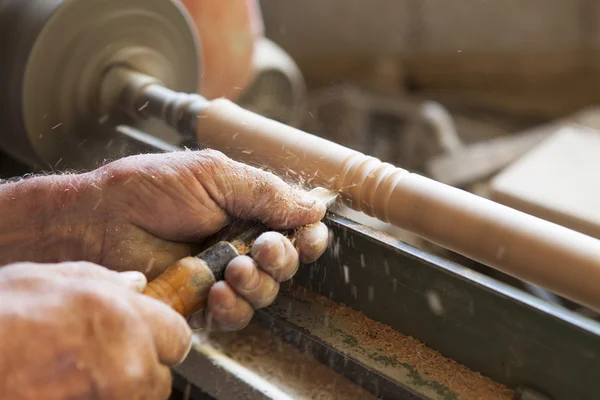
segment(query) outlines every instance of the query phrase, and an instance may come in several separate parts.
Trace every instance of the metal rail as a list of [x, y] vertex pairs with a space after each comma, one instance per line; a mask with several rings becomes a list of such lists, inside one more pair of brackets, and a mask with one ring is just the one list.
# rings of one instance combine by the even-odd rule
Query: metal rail
[[[389, 236], [330, 213], [325, 221], [331, 230], [333, 239], [328, 252], [314, 264], [300, 269], [294, 280], [298, 284], [362, 312], [371, 319], [383, 323], [404, 334], [413, 336], [444, 355], [509, 387], [544, 393], [553, 399], [596, 399], [600, 389], [600, 382], [597, 378], [600, 367], [600, 324], [592, 320], [442, 258], [425, 252]], [[289, 342], [310, 352], [313, 356], [379, 397], [404, 399], [423, 398], [422, 382], [401, 382], [379, 371], [376, 363], [366, 363], [357, 360], [328, 343], [327, 338], [312, 332], [306, 321], [289, 318], [289, 308], [294, 299], [284, 294], [272, 307], [257, 313], [257, 319], [273, 329]], [[249, 382], [238, 379], [225, 368], [219, 367], [233, 387], [246, 387], [246, 393], [257, 392]], [[162, 146], [122, 133], [131, 141], [132, 149], [137, 143], [161, 151], [171, 151], [175, 146]], [[197, 370], [191, 363], [198, 362], [198, 354], [194, 354], [178, 370], [182, 371]], [[194, 383], [194, 374], [186, 374], [189, 382]]]
[[[326, 222], [332, 232], [333, 240], [328, 252], [313, 265], [302, 267], [294, 279], [296, 283], [364, 313], [367, 317], [385, 324], [404, 334], [413, 336], [445, 356], [512, 388], [525, 387], [544, 393], [552, 399], [595, 399], [600, 391], [600, 382], [597, 378], [600, 367], [600, 324], [570, 311], [545, 302], [517, 289], [415, 248], [386, 235], [335, 215], [327, 215]], [[330, 335], [345, 333], [320, 329], [328, 321], [323, 311], [290, 294], [282, 293], [273, 306], [258, 313], [256, 318], [294, 346], [311, 353], [314, 357], [381, 398], [399, 399], [432, 398], [423, 394], [432, 384], [423, 379], [409, 380], [398, 379], [396, 373], [382, 367], [375, 357], [370, 361], [354, 356], [351, 349], [332, 344], [341, 342]], [[438, 386], [439, 392], [452, 398], [453, 394]], [[411, 367], [398, 364], [399, 369]]]

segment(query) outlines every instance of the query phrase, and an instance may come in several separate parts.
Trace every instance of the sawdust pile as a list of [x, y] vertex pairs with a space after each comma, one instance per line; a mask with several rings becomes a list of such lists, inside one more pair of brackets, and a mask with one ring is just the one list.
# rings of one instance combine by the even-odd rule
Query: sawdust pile
[[211, 343], [220, 349], [230, 357], [239, 363], [262, 376], [294, 398], [310, 400], [376, 400], [375, 396], [349, 381], [344, 377], [315, 360], [309, 355], [298, 350], [255, 322], [251, 322], [243, 331], [236, 333], [211, 335]]
[[514, 392], [507, 387], [477, 373], [451, 359], [445, 357], [414, 338], [401, 334], [388, 326], [368, 318], [363, 314], [344, 305], [334, 302], [323, 296], [312, 294], [317, 302], [324, 305], [330, 309], [330, 318], [336, 319], [336, 323], [344, 326], [346, 335], [351, 335], [360, 347], [382, 349], [388, 361], [411, 365], [422, 375], [445, 386], [462, 398], [467, 399], [506, 400], [514, 398]]

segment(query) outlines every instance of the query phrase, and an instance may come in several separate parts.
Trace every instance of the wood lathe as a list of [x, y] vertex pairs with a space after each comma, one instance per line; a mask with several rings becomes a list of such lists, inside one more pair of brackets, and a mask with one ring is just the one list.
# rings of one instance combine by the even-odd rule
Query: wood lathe
[[[291, 170], [306, 187], [321, 186], [336, 191], [350, 207], [411, 232], [441, 246], [517, 278], [539, 286], [600, 312], [600, 241], [482, 198], [409, 172], [350, 149], [249, 112], [224, 99], [209, 100], [197, 94], [201, 69], [200, 40], [185, 9], [177, 0], [91, 0], [35, 1], [5, 0], [0, 9], [1, 68], [0, 73], [0, 146], [6, 153], [31, 166], [56, 166], [75, 168], [92, 168], [107, 157], [126, 154], [130, 138], [119, 133], [124, 126], [156, 136], [169, 129], [179, 132], [182, 141], [196, 140], [201, 146], [216, 149], [237, 160], [267, 168], [283, 176]], [[471, 359], [473, 367], [496, 377], [503, 375], [493, 368]], [[438, 262], [415, 252], [409, 257], [404, 249], [403, 257], [424, 259], [429, 264]], [[380, 238], [378, 244], [393, 256], [390, 243]], [[389, 275], [390, 259], [382, 260]], [[541, 374], [530, 379], [536, 382], [544, 381]], [[371, 267], [361, 254], [361, 265]], [[583, 324], [590, 333], [598, 328]], [[304, 277], [304, 283], [313, 282], [311, 277]], [[20, 38], [13, 41], [6, 39], [9, 35]], [[487, 286], [487, 282], [478, 280], [477, 285]], [[337, 221], [338, 228], [346, 223]]]

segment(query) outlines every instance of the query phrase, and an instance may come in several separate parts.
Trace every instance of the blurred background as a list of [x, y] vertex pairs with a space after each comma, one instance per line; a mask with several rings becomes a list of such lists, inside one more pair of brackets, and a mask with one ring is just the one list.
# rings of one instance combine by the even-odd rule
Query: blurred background
[[[596, 237], [600, 237], [600, 182], [595, 175], [600, 172], [600, 113], [595, 106], [600, 97], [600, 3], [591, 0], [561, 1], [557, 0], [440, 2], [432, 0], [265, 0], [239, 2], [249, 8], [255, 40], [252, 55], [252, 69], [243, 90], [222, 93], [249, 109], [402, 167]], [[341, 214], [391, 234], [418, 247], [454, 259], [519, 286], [524, 285], [390, 226], [348, 209], [340, 209]], [[526, 289], [554, 301], [565, 301], [531, 286]]]
[[[200, 94], [208, 98], [227, 97], [248, 109], [407, 169], [600, 239], [600, 110], [596, 105], [600, 99], [600, 3], [593, 0], [527, 0], [441, 2], [433, 0], [182, 0], [194, 21], [199, 35], [202, 58]], [[343, 207], [336, 212], [426, 250], [439, 254], [519, 286], [525, 285], [394, 227]], [[31, 171], [10, 154], [0, 153], [0, 178], [11, 178]], [[157, 136], [178, 145], [179, 134], [161, 128]], [[525, 288], [557, 302], [556, 297], [532, 287]]]

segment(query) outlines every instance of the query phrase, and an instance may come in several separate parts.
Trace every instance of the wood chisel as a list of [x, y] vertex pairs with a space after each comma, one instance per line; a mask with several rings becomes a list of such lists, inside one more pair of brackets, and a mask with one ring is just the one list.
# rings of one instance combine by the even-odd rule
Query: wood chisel
[[[159, 276], [149, 283], [143, 293], [167, 304], [183, 316], [187, 317], [198, 311], [202, 310], [206, 305], [209, 290], [215, 282], [224, 279], [225, 270], [230, 262], [235, 258], [249, 253], [255, 240], [263, 233], [271, 230], [262, 224], [256, 224], [229, 241], [220, 241], [195, 256], [187, 257], [170, 266]], [[315, 188], [309, 192], [316, 199], [325, 203], [328, 209], [334, 203], [338, 196], [337, 192], [321, 188]], [[294, 231], [283, 232], [287, 237], [293, 237]]]

